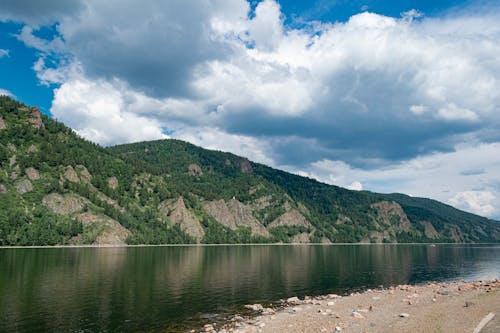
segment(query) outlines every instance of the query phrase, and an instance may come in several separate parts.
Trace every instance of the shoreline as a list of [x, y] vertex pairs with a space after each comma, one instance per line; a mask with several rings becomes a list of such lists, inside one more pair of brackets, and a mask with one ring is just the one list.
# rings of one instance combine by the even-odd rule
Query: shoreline
[[0, 246], [0, 249], [34, 249], [79, 248], [126, 248], [149, 247], [206, 247], [229, 246], [339, 246], [352, 245], [375, 246], [394, 246], [417, 245], [427, 246], [454, 245], [500, 245], [500, 243], [240, 243], [236, 244], [228, 243], [222, 244], [141, 244], [137, 245], [119, 244], [116, 245], [112, 244], [92, 244], [84, 245], [86, 244], [72, 245], [50, 245], [16, 246]]
[[475, 281], [431, 282], [413, 285], [402, 285], [377, 289], [369, 289], [344, 296], [332, 294], [319, 296], [291, 297], [266, 307], [261, 304], [250, 304], [244, 307], [251, 312], [245, 315], [236, 314], [221, 322], [207, 322], [203, 326], [188, 332], [236, 333], [279, 332], [301, 333], [306, 332], [456, 332], [494, 333], [500, 326], [500, 279]]

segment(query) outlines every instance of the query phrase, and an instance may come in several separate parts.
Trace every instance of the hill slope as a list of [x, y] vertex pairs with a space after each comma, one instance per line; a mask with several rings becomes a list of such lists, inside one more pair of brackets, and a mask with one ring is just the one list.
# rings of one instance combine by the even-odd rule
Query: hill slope
[[39, 113], [38, 109], [27, 107], [3, 95], [0, 100], [0, 245], [190, 243], [307, 242], [405, 242], [413, 241], [450, 242], [498, 242], [500, 238], [500, 223], [458, 210], [433, 200], [408, 197], [400, 194], [386, 195], [348, 190], [270, 168], [229, 153], [206, 150], [181, 141], [165, 140], [122, 145], [105, 149], [82, 139], [67, 127]]

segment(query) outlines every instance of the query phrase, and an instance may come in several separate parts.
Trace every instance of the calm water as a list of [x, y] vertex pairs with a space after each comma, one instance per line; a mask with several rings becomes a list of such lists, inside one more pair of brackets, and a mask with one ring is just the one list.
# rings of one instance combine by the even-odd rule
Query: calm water
[[49, 249], [0, 249], [0, 332], [34, 331], [79, 332], [157, 332], [181, 331], [214, 313], [227, 313], [240, 310], [243, 304], [275, 301], [284, 297], [347, 292], [356, 289], [406, 283], [418, 283], [431, 280], [484, 279], [500, 278], [500, 245], [479, 246], [449, 245], [430, 246], [426, 245], [347, 245], [319, 246], [244, 246], [176, 247]]

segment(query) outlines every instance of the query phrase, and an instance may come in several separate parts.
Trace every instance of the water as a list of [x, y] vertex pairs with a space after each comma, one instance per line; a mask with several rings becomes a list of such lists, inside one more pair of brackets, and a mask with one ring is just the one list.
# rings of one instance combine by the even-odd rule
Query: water
[[404, 245], [252, 246], [165, 247], [89, 248], [0, 249], [0, 332], [160, 332], [183, 331], [216, 313], [230, 313], [241, 310], [242, 305], [252, 303], [269, 303], [285, 297], [347, 292], [358, 289], [399, 284], [432, 281], [491, 279], [500, 278], [500, 245], [438, 245], [434, 247], [427, 245]]

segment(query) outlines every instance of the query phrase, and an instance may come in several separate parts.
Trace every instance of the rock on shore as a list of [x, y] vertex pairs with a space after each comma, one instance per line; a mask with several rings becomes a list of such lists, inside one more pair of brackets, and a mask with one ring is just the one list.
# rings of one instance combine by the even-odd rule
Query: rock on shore
[[238, 314], [225, 323], [205, 325], [200, 332], [239, 333], [262, 332], [378, 332], [473, 332], [485, 316], [500, 316], [500, 280], [487, 281], [440, 283], [429, 283], [425, 285], [402, 285], [385, 289], [367, 290], [361, 293], [354, 293], [348, 296], [329, 295], [303, 298], [291, 297], [271, 309], [259, 304], [253, 304], [245, 307], [254, 311], [255, 316], [242, 317]]

